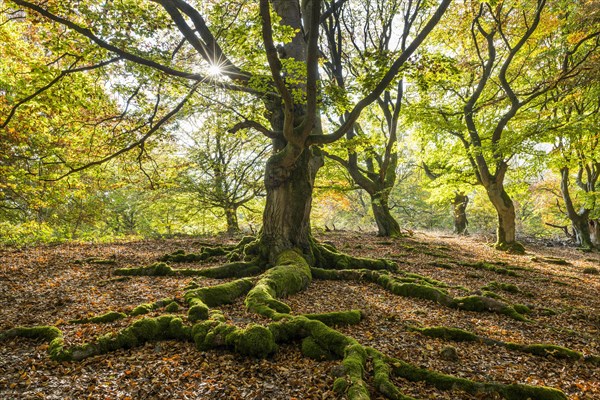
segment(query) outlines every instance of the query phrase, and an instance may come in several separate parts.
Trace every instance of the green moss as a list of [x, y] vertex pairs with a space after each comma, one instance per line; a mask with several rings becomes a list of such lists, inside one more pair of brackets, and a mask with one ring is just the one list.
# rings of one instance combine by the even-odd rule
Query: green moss
[[408, 283], [402, 284], [392, 284], [389, 290], [393, 293], [405, 297], [418, 298], [431, 300], [439, 303], [445, 305], [450, 303], [451, 299], [445, 292], [437, 288], [418, 284]]
[[172, 302], [165, 306], [165, 311], [168, 312], [175, 312], [179, 311], [179, 306], [177, 302]]
[[272, 332], [266, 327], [258, 325], [251, 325], [240, 332], [235, 338], [235, 343], [234, 345], [235, 351], [243, 355], [259, 358], [264, 358], [275, 352], [277, 348]]
[[188, 311], [188, 320], [191, 322], [195, 322], [199, 320], [204, 320], [208, 319], [209, 315], [209, 308], [199, 299], [194, 299], [189, 301], [190, 307]]
[[57, 327], [53, 326], [36, 326], [32, 327], [16, 327], [0, 333], [0, 340], [12, 338], [16, 337], [20, 337], [36, 339], [43, 339], [49, 341], [62, 336], [62, 332]]
[[494, 312], [506, 315], [516, 320], [523, 321], [529, 321], [528, 319], [518, 312], [511, 306], [497, 300], [483, 296], [479, 296], [473, 295], [474, 296], [469, 296], [453, 299], [450, 305], [451, 307], [469, 311], [485, 312], [484, 311]]
[[459, 264], [461, 265], [473, 268], [479, 270], [484, 270], [496, 273], [502, 275], [515, 276], [519, 276], [516, 272], [510, 269], [496, 266], [491, 263], [482, 261], [472, 263], [466, 262]]
[[386, 270], [395, 271], [398, 269], [397, 264], [389, 260], [383, 259], [369, 259], [357, 257], [353, 257], [330, 250], [326, 247], [319, 245], [315, 245], [314, 248], [317, 261], [316, 266], [326, 269], [334, 269], [338, 270], [343, 269], [357, 269], [380, 270]]
[[275, 317], [277, 313], [287, 314], [292, 310], [285, 304], [275, 299], [296, 293], [306, 288], [310, 282], [312, 278], [311, 270], [306, 261], [299, 253], [293, 250], [288, 250], [281, 253], [276, 262], [276, 266], [265, 272], [260, 280], [248, 294], [245, 301], [246, 307], [251, 311], [271, 318]]
[[557, 358], [575, 360], [579, 360], [584, 356], [578, 352], [564, 347], [548, 344], [539, 344], [525, 345], [513, 343], [506, 343], [505, 347], [509, 349], [528, 353], [533, 354], [538, 356], [547, 357], [551, 356]]
[[351, 311], [331, 312], [327, 313], [311, 314], [303, 314], [306, 318], [320, 321], [329, 326], [340, 325], [355, 325], [359, 323], [362, 318], [362, 314], [360, 310], [349, 310]]
[[414, 327], [410, 328], [411, 330], [419, 332], [427, 336], [432, 337], [440, 338], [446, 340], [451, 340], [460, 342], [463, 341], [478, 341], [481, 339], [475, 334], [462, 329], [456, 328], [451, 328], [440, 326], [435, 327], [418, 328]]
[[163, 262], [160, 262], [147, 266], [135, 268], [125, 268], [117, 269], [113, 272], [117, 275], [134, 276], [170, 276], [175, 274], [174, 270], [169, 266]]
[[348, 399], [357, 400], [369, 399], [370, 398], [367, 386], [363, 379], [367, 356], [366, 351], [361, 345], [357, 344], [349, 345], [345, 350], [345, 355], [342, 363], [349, 385], [346, 391]]
[[506, 292], [515, 294], [520, 292], [520, 289], [516, 285], [508, 283], [504, 283], [493, 281], [492, 281], [482, 288], [483, 289], [492, 291], [497, 290], [501, 290]]
[[128, 314], [132, 316], [137, 316], [149, 313], [149, 312], [153, 311], [153, 304], [151, 303], [145, 303], [147, 304], [142, 304], [135, 307], [135, 308]]
[[429, 265], [440, 268], [447, 269], [449, 270], [455, 268], [451, 264], [437, 261], [432, 261], [434, 262], [429, 262]]
[[478, 395], [486, 393], [495, 392], [501, 395], [506, 399], [511, 400], [522, 400], [526, 399], [535, 400], [566, 400], [567, 398], [563, 393], [553, 388], [539, 387], [517, 384], [508, 385], [497, 383], [487, 383], [477, 382], [466, 379], [443, 374], [430, 370], [419, 368], [400, 360], [392, 359], [392, 365], [394, 374], [411, 381], [424, 381], [442, 390], [448, 390], [457, 389], [462, 390], [468, 393]]
[[275, 352], [277, 348], [272, 332], [266, 327], [258, 325], [250, 325], [245, 329], [241, 329], [234, 326], [218, 321], [210, 320], [193, 325], [191, 331], [191, 335], [199, 350], [206, 350], [221, 347], [228, 347], [240, 354], [251, 357], [264, 358]]
[[326, 360], [330, 360], [339, 359], [339, 357], [320, 346], [311, 336], [310, 336], [303, 339], [301, 347], [302, 352], [305, 356], [319, 361]]
[[188, 262], [203, 261], [213, 257], [228, 255], [229, 249], [222, 247], [203, 247], [199, 253], [186, 253], [182, 250], [179, 250], [173, 253], [165, 255], [160, 259], [161, 261], [184, 262]]
[[377, 390], [389, 399], [400, 400], [417, 400], [411, 397], [403, 395], [390, 379], [391, 369], [382, 357], [374, 351], [372, 355], [373, 365], [373, 382]]
[[69, 322], [74, 324], [95, 323], [107, 323], [115, 321], [119, 319], [125, 318], [127, 315], [123, 313], [111, 311], [104, 314], [98, 316], [69, 321]]
[[226, 283], [209, 287], [205, 287], [192, 290], [185, 293], [184, 298], [188, 302], [194, 298], [200, 299], [205, 304], [209, 307], [215, 307], [224, 304], [232, 304], [236, 299], [245, 294], [251, 289], [253, 285], [251, 280], [246, 278], [247, 279], [241, 279]]
[[494, 245], [494, 246], [497, 250], [504, 251], [511, 254], [516, 254], [521, 255], [525, 254], [525, 247], [519, 242], [514, 241], [516, 242], [504, 243], [499, 242]]
[[255, 262], [234, 262], [226, 264], [217, 267], [199, 270], [182, 270], [181, 274], [185, 276], [188, 275], [198, 275], [210, 278], [221, 279], [235, 277], [247, 277], [256, 275], [262, 271], [262, 268]]
[[512, 306], [517, 313], [522, 314], [530, 314], [531, 312], [531, 308], [530, 310], [529, 306], [522, 304], [513, 304]]

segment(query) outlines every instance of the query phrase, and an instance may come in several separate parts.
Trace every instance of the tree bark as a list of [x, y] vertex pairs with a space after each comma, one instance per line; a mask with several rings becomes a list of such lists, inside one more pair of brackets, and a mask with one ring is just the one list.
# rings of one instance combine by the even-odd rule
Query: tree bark
[[304, 151], [292, 168], [288, 171], [289, 175], [285, 181], [277, 186], [269, 185], [269, 176], [279, 167], [267, 162], [266, 174], [267, 190], [266, 203], [263, 218], [263, 224], [261, 238], [262, 255], [272, 262], [283, 250], [294, 248], [301, 250], [309, 262], [313, 261], [311, 230], [310, 226], [310, 217], [315, 174], [321, 163], [320, 158], [313, 156], [312, 151], [309, 149]]
[[371, 196], [371, 204], [374, 217], [378, 227], [378, 236], [385, 237], [398, 237], [402, 234], [398, 223], [391, 214], [389, 207], [389, 197], [385, 194], [377, 193]]
[[565, 205], [567, 216], [571, 222], [575, 232], [577, 244], [582, 247], [593, 248], [595, 247], [591, 237], [589, 216], [590, 210], [582, 207], [582, 208], [578, 213], [575, 209], [569, 190], [569, 168], [564, 166], [561, 170], [561, 191]]
[[227, 233], [228, 235], [232, 235], [240, 232], [239, 224], [238, 223], [237, 212], [236, 208], [232, 207], [225, 207], [225, 213], [227, 224]]
[[497, 236], [497, 240], [495, 247], [502, 250], [511, 250], [517, 252], [522, 252], [523, 248], [516, 240], [516, 224], [515, 222], [516, 216], [514, 204], [501, 183], [490, 183], [486, 188], [487, 195], [496, 210], [498, 219]]
[[454, 227], [454, 232], [460, 235], [464, 235], [468, 234], [467, 230], [468, 222], [466, 214], [466, 210], [468, 203], [469, 197], [460, 192], [456, 192], [453, 201]]

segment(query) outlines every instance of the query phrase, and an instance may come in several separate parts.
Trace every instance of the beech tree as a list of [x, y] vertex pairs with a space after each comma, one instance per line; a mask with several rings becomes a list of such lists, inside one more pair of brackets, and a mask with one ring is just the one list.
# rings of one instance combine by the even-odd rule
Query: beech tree
[[[527, 125], [528, 118], [535, 120], [536, 112], [548, 99], [546, 95], [559, 84], [585, 72], [591, 55], [597, 50], [599, 33], [597, 23], [575, 28], [573, 22], [581, 10], [559, 15], [560, 7], [554, 8], [545, 0], [527, 2], [488, 4], [468, 4], [456, 8], [458, 26], [444, 33], [451, 36], [457, 29], [470, 32], [470, 35], [454, 35], [457, 50], [450, 58], [452, 62], [437, 63], [446, 69], [446, 73], [436, 80], [439, 90], [443, 91], [432, 106], [438, 113], [438, 126], [455, 137], [463, 147], [478, 183], [483, 186], [497, 213], [497, 248], [521, 253], [524, 247], [516, 241], [515, 206], [504, 185], [511, 159], [527, 141], [543, 133], [534, 129], [537, 124]], [[466, 52], [465, 48], [473, 48], [474, 52]]]
[[[191, 109], [197, 96], [207, 97], [215, 87], [252, 96], [264, 106], [265, 113], [241, 119], [229, 131], [252, 128], [272, 140], [273, 153], [266, 163], [264, 178], [266, 201], [261, 232], [230, 247], [206, 247], [199, 254], [177, 252], [164, 256], [163, 261], [199, 261], [215, 255], [227, 255], [233, 262], [213, 268], [192, 269], [174, 268], [164, 263], [114, 270], [119, 275], [203, 276], [213, 278], [240, 278], [220, 285], [201, 287], [195, 283], [185, 289], [184, 300], [188, 307], [186, 320], [174, 315], [137, 319], [124, 329], [83, 345], [66, 346], [61, 330], [54, 326], [17, 327], [1, 333], [0, 340], [18, 336], [46, 338], [50, 356], [56, 360], [79, 360], [123, 348], [130, 348], [152, 340], [192, 340], [198, 349], [227, 348], [250, 357], [267, 357], [277, 350], [277, 344], [302, 339], [303, 354], [317, 359], [334, 358], [343, 360], [333, 388], [350, 399], [369, 399], [366, 371], [372, 369], [375, 389], [393, 400], [406, 398], [389, 376], [393, 374], [414, 381], [425, 381], [442, 389], [457, 387], [471, 394], [497, 393], [506, 398], [565, 399], [564, 394], [556, 389], [524, 385], [480, 382], [433, 372], [385, 355], [330, 326], [358, 323], [363, 315], [357, 310], [318, 314], [295, 315], [282, 298], [306, 289], [313, 277], [373, 282], [396, 294], [432, 301], [444, 307], [463, 310], [495, 312], [520, 321], [528, 320], [516, 307], [496, 299], [475, 294], [462, 297], [451, 296], [446, 285], [429, 278], [401, 271], [395, 263], [386, 260], [362, 259], [340, 253], [330, 245], [317, 243], [310, 233], [310, 214], [315, 174], [323, 162], [320, 146], [335, 142], [349, 133], [364, 110], [384, 94], [442, 17], [451, 1], [414, 2], [417, 11], [426, 15], [417, 26], [411, 26], [403, 51], [393, 55], [391, 62], [373, 70], [371, 89], [363, 96], [351, 97], [347, 113], [338, 125], [327, 125], [321, 121], [325, 82], [319, 80], [320, 42], [322, 24], [347, 2], [260, 0], [258, 4], [245, 2], [221, 4], [180, 0], [70, 1], [42, 1], [10, 0], [7, 4], [25, 12], [28, 22], [49, 21], [60, 31], [56, 42], [44, 44], [68, 58], [74, 57], [85, 66], [108, 67], [104, 81], [125, 110], [116, 119], [127, 126], [115, 123], [97, 159], [86, 153], [83, 162], [61, 161], [50, 178], [59, 179], [105, 162], [132, 150], [143, 152], [149, 141], [173, 128], [178, 117]], [[244, 296], [247, 310], [273, 320], [267, 325], [250, 324], [245, 329], [228, 322], [218, 307]], [[100, 316], [82, 319], [79, 323], [112, 321], [164, 308], [167, 313], [179, 306], [170, 299], [139, 305], [127, 314], [113, 311]], [[78, 66], [65, 66], [70, 71]]]
[[550, 116], [548, 123], [554, 139], [554, 149], [552, 153], [555, 159], [552, 163], [560, 172], [560, 192], [564, 206], [564, 213], [570, 222], [574, 231], [577, 244], [585, 248], [592, 249], [600, 246], [600, 210], [598, 210], [598, 191], [600, 187], [600, 141], [597, 131], [600, 103], [598, 99], [597, 76], [592, 75], [578, 80], [572, 88], [564, 88], [553, 96], [557, 102], [553, 107], [549, 107], [547, 112]]
[[240, 228], [238, 222], [238, 208], [247, 207], [248, 203], [264, 195], [262, 168], [270, 147], [259, 137], [246, 134], [228, 132], [228, 122], [231, 118], [227, 114], [223, 117], [214, 112], [206, 111], [203, 116], [204, 122], [192, 125], [184, 140], [186, 151], [184, 155], [186, 166], [180, 176], [183, 191], [191, 192], [193, 207], [200, 207], [223, 210], [219, 217], [224, 216], [227, 224], [227, 234], [240, 233]]
[[[343, 124], [351, 112], [347, 107], [349, 97], [370, 92], [377, 76], [373, 71], [384, 71], [395, 55], [405, 51], [409, 40], [412, 26], [422, 23], [424, 3], [392, 1], [384, 4], [368, 1], [357, 7], [338, 7], [323, 23], [323, 40], [327, 58], [324, 66], [333, 87], [328, 88], [334, 95], [332, 100], [334, 116]], [[339, 145], [345, 149], [345, 157], [330, 152], [326, 155], [347, 169], [354, 181], [369, 194], [373, 215], [377, 224], [379, 236], [397, 236], [401, 234], [400, 226], [390, 212], [390, 193], [396, 181], [399, 158], [397, 148], [400, 113], [403, 99], [404, 79], [402, 73], [376, 100], [376, 107], [370, 107], [369, 113], [363, 113], [363, 117], [348, 130], [345, 141]], [[345, 42], [339, 39], [346, 36]]]

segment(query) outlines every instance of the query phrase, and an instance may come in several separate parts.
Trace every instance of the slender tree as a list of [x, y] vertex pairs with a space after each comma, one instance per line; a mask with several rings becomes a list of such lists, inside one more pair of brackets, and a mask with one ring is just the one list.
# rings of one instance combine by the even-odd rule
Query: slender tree
[[[511, 159], [528, 140], [542, 132], [533, 130], [536, 125], [527, 126], [527, 118], [536, 118], [539, 109], [547, 100], [546, 94], [561, 83], [585, 72], [589, 61], [598, 48], [600, 33], [597, 24], [574, 30], [568, 17], [571, 13], [561, 15], [559, 5], [550, 6], [546, 0], [519, 2], [519, 7], [509, 2], [492, 3], [468, 4], [455, 9], [458, 21], [468, 21], [470, 26], [457, 28], [470, 31], [470, 37], [456, 35], [459, 40], [453, 66], [462, 72], [450, 78], [437, 80], [443, 93], [437, 98], [443, 106], [433, 105], [438, 109], [439, 125], [455, 137], [462, 145], [477, 180], [484, 188], [497, 213], [497, 248], [521, 253], [524, 247], [516, 241], [515, 206], [504, 185]], [[471, 53], [465, 51], [469, 47], [475, 50]], [[455, 82], [461, 82], [461, 88]]]

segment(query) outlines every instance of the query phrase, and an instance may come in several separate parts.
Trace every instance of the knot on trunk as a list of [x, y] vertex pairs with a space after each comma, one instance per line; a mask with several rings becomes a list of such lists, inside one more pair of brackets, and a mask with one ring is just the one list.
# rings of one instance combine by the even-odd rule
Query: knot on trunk
[[268, 165], [265, 172], [265, 185], [266, 189], [274, 189], [280, 186], [287, 181], [291, 173], [292, 168], [287, 168], [280, 166], [270, 166]]

